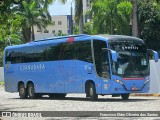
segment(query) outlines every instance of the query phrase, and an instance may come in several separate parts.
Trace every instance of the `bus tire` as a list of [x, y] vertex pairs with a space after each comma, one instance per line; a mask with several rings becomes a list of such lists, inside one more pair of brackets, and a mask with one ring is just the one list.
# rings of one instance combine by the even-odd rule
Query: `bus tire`
[[37, 96], [35, 92], [34, 85], [33, 84], [29, 84], [28, 87], [28, 95], [30, 99], [34, 99], [38, 97]]
[[21, 99], [24, 99], [28, 97], [27, 91], [24, 85], [25, 84], [20, 84], [18, 87], [19, 95]]
[[121, 94], [122, 100], [128, 100], [129, 96], [129, 94]]
[[54, 93], [50, 93], [52, 94], [49, 94], [49, 98], [54, 99], [52, 98], [56, 98], [55, 97]]
[[90, 83], [89, 92], [90, 100], [93, 101], [97, 100], [98, 98], [98, 94], [96, 94], [96, 90], [95, 85], [94, 83]]
[[38, 93], [37, 95], [36, 93], [36, 98], [42, 99], [40, 98], [42, 98], [42, 94]]
[[54, 96], [56, 98], [62, 98], [62, 99], [66, 97], [64, 96], [68, 95], [64, 93], [55, 93]]

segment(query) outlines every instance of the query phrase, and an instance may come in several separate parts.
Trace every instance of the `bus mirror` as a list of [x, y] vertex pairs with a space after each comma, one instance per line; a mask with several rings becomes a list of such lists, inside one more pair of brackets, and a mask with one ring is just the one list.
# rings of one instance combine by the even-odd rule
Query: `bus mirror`
[[153, 58], [155, 62], [158, 62], [159, 57], [158, 52], [148, 49], [148, 53], [150, 60], [153, 60]]
[[117, 62], [117, 55], [116, 51], [111, 50], [112, 60], [115, 62]]
[[154, 56], [155, 63], [156, 62], [158, 62], [159, 56], [158, 57], [158, 52], [154, 51], [153, 50]]
[[106, 48], [102, 48], [102, 51], [110, 51], [112, 58], [113, 61], [116, 62], [117, 62], [117, 52], [113, 50]]

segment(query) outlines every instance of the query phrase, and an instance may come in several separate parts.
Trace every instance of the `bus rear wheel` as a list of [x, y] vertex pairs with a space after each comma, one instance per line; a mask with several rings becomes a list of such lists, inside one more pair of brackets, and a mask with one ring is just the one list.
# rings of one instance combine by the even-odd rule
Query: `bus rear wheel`
[[122, 100], [128, 100], [129, 96], [129, 94], [121, 94]]
[[28, 94], [27, 95], [27, 91], [24, 85], [25, 84], [20, 84], [19, 86], [19, 90], [18, 88], [20, 98], [23, 99], [27, 98]]
[[49, 93], [49, 97], [52, 99], [55, 98], [54, 94], [52, 93], [50, 95]]
[[34, 99], [38, 97], [37, 96], [35, 92], [35, 89], [33, 84], [29, 84], [28, 87], [28, 95], [30, 99]]
[[96, 89], [94, 83], [90, 83], [89, 92], [90, 100], [94, 101], [98, 99], [98, 94], [96, 94]]

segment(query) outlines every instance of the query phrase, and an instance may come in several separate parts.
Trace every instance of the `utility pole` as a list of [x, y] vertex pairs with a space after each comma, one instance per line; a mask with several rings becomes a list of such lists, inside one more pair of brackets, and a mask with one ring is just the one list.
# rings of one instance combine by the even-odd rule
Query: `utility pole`
[[71, 33], [70, 33], [72, 36], [73, 32], [73, 19], [72, 6], [72, 0], [71, 3], [71, 25], [70, 30], [71, 28]]

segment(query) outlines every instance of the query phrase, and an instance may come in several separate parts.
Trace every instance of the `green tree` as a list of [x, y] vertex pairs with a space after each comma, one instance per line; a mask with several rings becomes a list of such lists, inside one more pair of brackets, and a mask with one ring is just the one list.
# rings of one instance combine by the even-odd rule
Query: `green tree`
[[24, 1], [19, 5], [21, 6], [16, 7], [15, 10], [16, 10], [16, 14], [20, 15], [22, 18], [21, 25], [22, 29], [22, 33], [26, 42], [31, 41], [35, 39], [34, 32], [34, 26], [38, 26], [39, 29], [45, 28], [47, 25], [51, 23], [51, 18], [47, 10], [47, 6], [46, 8], [45, 3], [43, 5], [45, 6], [41, 7], [41, 5], [39, 3], [40, 0], [36, 0], [34, 1], [30, 0], [28, 1]]
[[143, 40], [144, 39], [147, 45], [147, 47], [152, 49], [159, 50], [160, 52], [160, 3], [156, 3], [158, 2], [155, 0], [152, 1], [148, 0], [141, 0], [143, 1], [139, 1], [139, 6], [140, 6], [138, 10], [139, 20], [140, 36]]
[[[48, 11], [48, 5], [50, 4], [55, 0], [10, 0], [4, 1], [6, 0], [1, 0], [0, 5], [0, 23], [5, 26], [6, 22], [10, 24], [11, 22], [9, 21], [13, 21], [15, 19], [19, 22], [21, 22], [22, 23], [15, 27], [13, 23], [12, 26], [7, 26], [8, 28], [13, 27], [12, 29], [17, 28], [15, 29], [17, 32], [19, 28], [19, 31], [22, 31], [23, 36], [26, 42], [31, 41], [31, 37], [33, 41], [34, 40], [33, 25], [37, 25], [39, 28], [40, 30], [43, 26], [44, 27], [51, 22], [51, 18]], [[8, 30], [7, 28], [7, 36], [8, 34], [9, 36]], [[17, 17], [14, 17], [15, 16]]]
[[98, 0], [94, 2], [93, 1], [92, 7], [92, 11], [91, 9], [93, 24], [94, 34], [113, 34], [129, 34], [129, 19], [132, 7], [131, 3], [126, 0], [120, 1], [122, 2], [115, 0]]
[[92, 35], [93, 33], [93, 23], [91, 22], [87, 22], [84, 26], [84, 32], [85, 34], [89, 34]]

